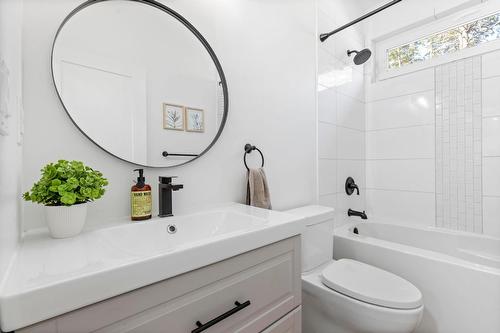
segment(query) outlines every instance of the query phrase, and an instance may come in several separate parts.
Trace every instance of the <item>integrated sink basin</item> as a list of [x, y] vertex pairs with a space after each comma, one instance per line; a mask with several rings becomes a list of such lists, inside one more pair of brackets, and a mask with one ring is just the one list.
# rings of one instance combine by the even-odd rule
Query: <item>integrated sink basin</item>
[[158, 254], [167, 251], [174, 251], [205, 243], [209, 243], [233, 235], [263, 227], [268, 223], [267, 219], [241, 213], [221, 210], [170, 218], [157, 218], [150, 221], [102, 229], [97, 232], [105, 241], [123, 251], [136, 255]]
[[0, 326], [2, 331], [13, 331], [71, 311], [229, 258], [284, 239], [300, 234], [309, 220], [284, 213], [256, 208], [233, 203], [229, 203], [198, 213], [165, 218], [156, 218], [147, 222], [132, 223], [125, 219], [117, 225], [101, 229], [89, 230], [76, 237], [68, 239], [52, 239], [46, 230], [30, 233], [25, 236], [13, 262], [0, 288]]

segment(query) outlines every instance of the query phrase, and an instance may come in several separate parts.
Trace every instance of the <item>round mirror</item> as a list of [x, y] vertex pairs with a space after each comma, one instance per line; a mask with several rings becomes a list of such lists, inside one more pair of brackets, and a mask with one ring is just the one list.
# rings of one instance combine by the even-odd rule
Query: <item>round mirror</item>
[[71, 12], [59, 28], [54, 41], [52, 53], [52, 76], [59, 97], [67, 113], [76, 126], [93, 142], [107, 152], [123, 160], [140, 165], [154, 167], [168, 167], [184, 164], [201, 156], [212, 147], [222, 132], [228, 113], [227, 87], [223, 71], [213, 50], [203, 36], [183, 17], [169, 8], [153, 0], [92, 0], [84, 3]]

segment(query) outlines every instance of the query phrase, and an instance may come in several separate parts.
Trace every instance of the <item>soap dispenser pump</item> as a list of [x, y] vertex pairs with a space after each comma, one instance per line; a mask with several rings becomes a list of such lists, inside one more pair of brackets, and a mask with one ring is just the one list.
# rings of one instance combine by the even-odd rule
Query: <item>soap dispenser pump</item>
[[136, 184], [131, 187], [131, 220], [136, 221], [151, 219], [152, 215], [152, 205], [151, 190], [151, 186], [145, 183], [144, 170], [142, 169], [135, 169], [139, 174]]

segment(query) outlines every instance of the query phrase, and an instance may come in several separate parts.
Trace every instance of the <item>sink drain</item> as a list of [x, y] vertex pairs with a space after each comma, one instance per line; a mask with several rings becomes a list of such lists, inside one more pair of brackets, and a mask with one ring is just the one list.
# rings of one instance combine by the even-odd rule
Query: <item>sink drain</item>
[[177, 228], [176, 225], [172, 224], [171, 224], [167, 226], [167, 231], [169, 234], [173, 234], [177, 232]]

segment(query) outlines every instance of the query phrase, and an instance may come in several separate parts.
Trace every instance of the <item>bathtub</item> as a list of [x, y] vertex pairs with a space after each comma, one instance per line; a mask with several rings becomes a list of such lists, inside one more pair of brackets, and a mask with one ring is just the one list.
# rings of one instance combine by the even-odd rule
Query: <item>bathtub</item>
[[445, 229], [429, 227], [406, 226], [369, 222], [361, 222], [336, 228], [334, 232], [334, 259], [350, 258], [382, 268], [403, 277], [418, 287], [423, 294], [425, 310], [421, 325], [415, 332], [424, 333], [500, 333], [500, 239], [471, 233], [450, 231]]

